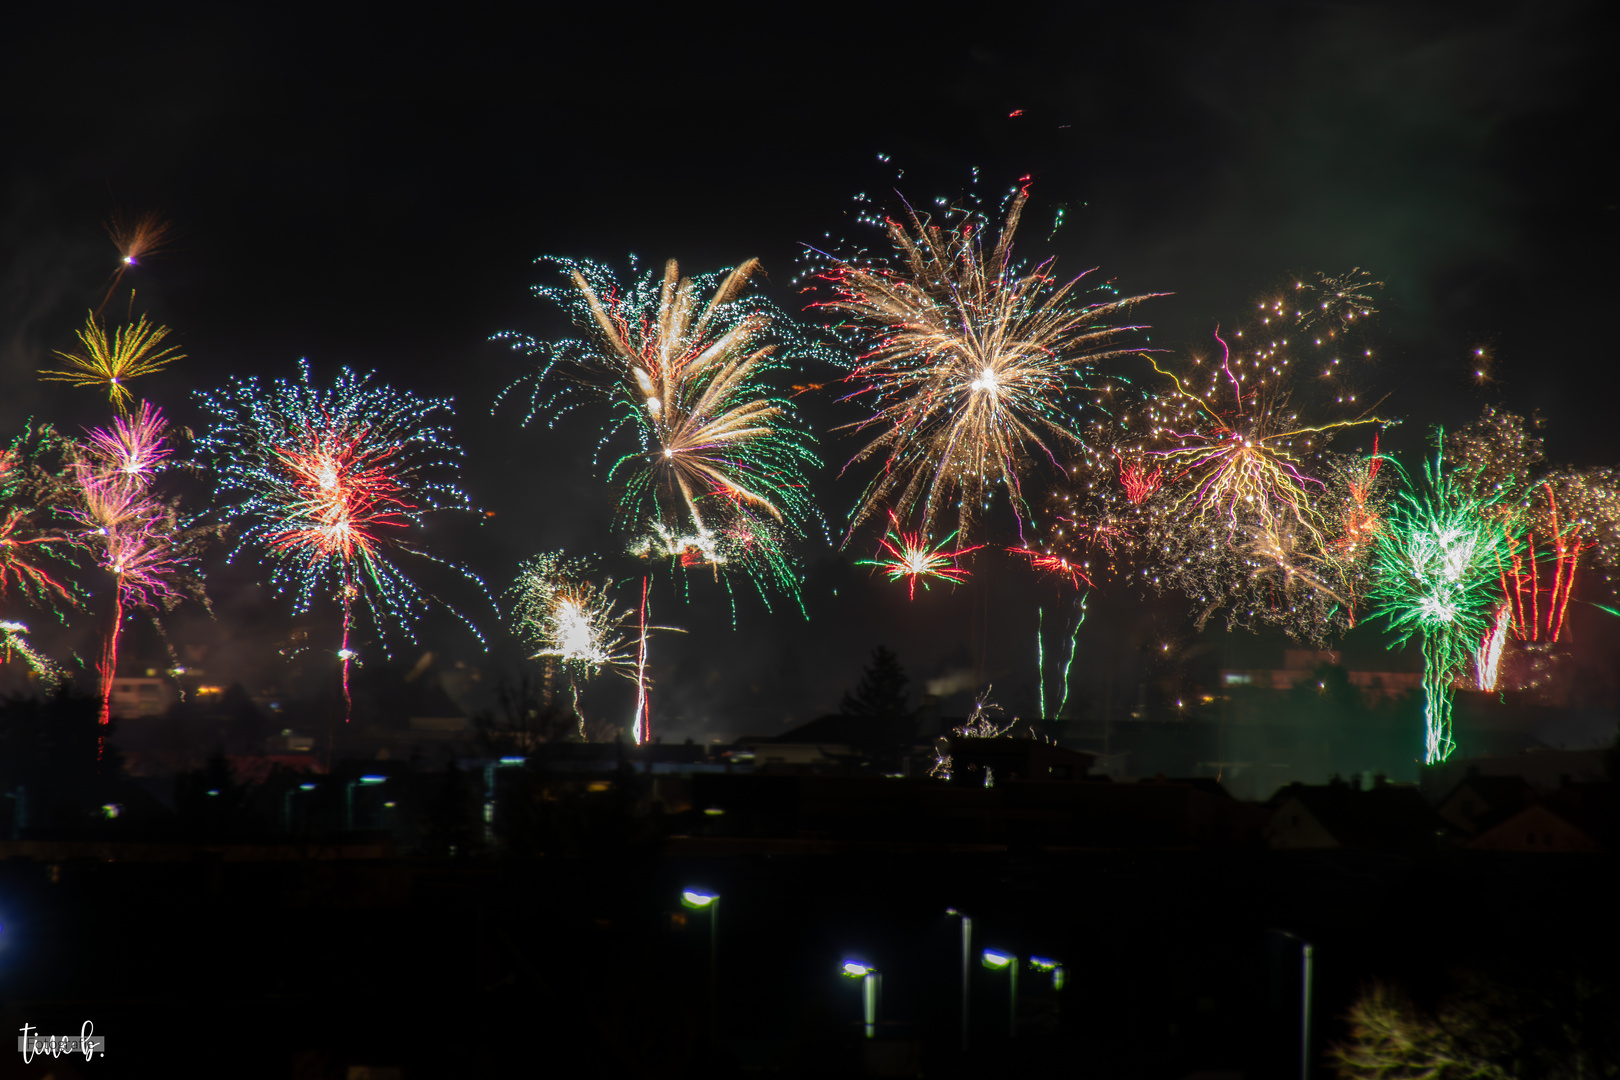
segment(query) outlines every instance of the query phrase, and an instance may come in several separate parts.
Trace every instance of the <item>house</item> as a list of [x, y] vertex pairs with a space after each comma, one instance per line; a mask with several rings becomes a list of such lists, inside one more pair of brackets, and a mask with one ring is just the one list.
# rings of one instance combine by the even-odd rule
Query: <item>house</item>
[[110, 697], [110, 709], [113, 716], [121, 719], [162, 715], [172, 708], [178, 699], [171, 679], [155, 677], [119, 677], [114, 680]]
[[1268, 846], [1275, 850], [1341, 848], [1413, 849], [1434, 846], [1446, 826], [1414, 785], [1386, 783], [1380, 776], [1367, 791], [1357, 782], [1349, 783], [1336, 779], [1325, 785], [1293, 784], [1279, 790], [1270, 803], [1274, 811], [1264, 833]]
[[1509, 754], [1488, 754], [1462, 760], [1456, 759], [1424, 771], [1424, 787], [1437, 793], [1449, 791], [1467, 775], [1519, 777], [1541, 792], [1551, 792], [1569, 784], [1583, 784], [1605, 780], [1607, 775], [1608, 754], [1606, 750], [1562, 750], [1539, 746]]
[[[1225, 689], [1236, 687], [1278, 690], [1290, 690], [1315, 678], [1317, 669], [1324, 665], [1340, 665], [1340, 653], [1331, 650], [1285, 649], [1284, 666], [1279, 669], [1230, 669], [1221, 671], [1221, 686]], [[1346, 675], [1350, 684], [1361, 690], [1369, 702], [1398, 699], [1407, 693], [1421, 691], [1421, 672], [1394, 671], [1348, 670]]]
[[1604, 851], [1604, 846], [1595, 840], [1584, 830], [1544, 803], [1532, 803], [1493, 827], [1473, 838], [1467, 845], [1470, 849], [1540, 853], [1592, 853]]
[[1474, 836], [1497, 825], [1535, 801], [1536, 791], [1523, 777], [1516, 775], [1485, 775], [1471, 769], [1464, 778], [1437, 806], [1437, 813], [1448, 824], [1463, 834]]

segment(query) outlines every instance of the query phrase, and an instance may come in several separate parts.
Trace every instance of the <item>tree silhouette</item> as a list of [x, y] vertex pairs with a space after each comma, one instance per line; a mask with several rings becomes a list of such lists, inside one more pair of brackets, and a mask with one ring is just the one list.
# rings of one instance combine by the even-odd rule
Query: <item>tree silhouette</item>
[[887, 720], [902, 720], [908, 715], [906, 690], [908, 679], [895, 654], [881, 644], [873, 651], [871, 661], [854, 693], [845, 693], [840, 710], [845, 715]]

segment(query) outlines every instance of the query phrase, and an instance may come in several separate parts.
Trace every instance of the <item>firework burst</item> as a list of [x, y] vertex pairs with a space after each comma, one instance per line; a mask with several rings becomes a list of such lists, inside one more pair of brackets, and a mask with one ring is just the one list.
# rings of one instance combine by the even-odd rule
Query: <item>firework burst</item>
[[1519, 552], [1522, 532], [1513, 521], [1502, 522], [1494, 500], [1470, 496], [1445, 472], [1439, 453], [1426, 469], [1422, 488], [1408, 481], [1390, 505], [1386, 526], [1377, 538], [1374, 557], [1378, 573], [1370, 593], [1375, 615], [1385, 620], [1398, 646], [1419, 635], [1422, 642], [1426, 704], [1426, 762], [1444, 761], [1454, 748], [1450, 718], [1453, 684], [1498, 619], [1500, 566]]
[[73, 564], [77, 550], [68, 513], [75, 500], [74, 471], [70, 462], [71, 442], [48, 425], [29, 424], [0, 454], [0, 601], [20, 600], [25, 604], [57, 613], [78, 603], [73, 581], [59, 569]]
[[950, 545], [957, 535], [953, 532], [935, 546], [920, 532], [909, 533], [902, 530], [895, 519], [891, 516], [891, 530], [879, 543], [885, 557], [857, 561], [856, 565], [869, 565], [882, 570], [892, 583], [903, 579], [908, 581], [908, 598], [914, 600], [916, 583], [922, 582], [926, 591], [931, 580], [961, 583], [970, 576], [970, 571], [958, 565], [960, 558], [984, 545], [951, 549]]
[[132, 324], [111, 331], [93, 314], [76, 333], [79, 349], [54, 353], [62, 366], [56, 369], [39, 369], [42, 381], [63, 382], [82, 387], [106, 387], [110, 403], [120, 415], [126, 415], [133, 396], [127, 385], [132, 379], [161, 371], [171, 362], [185, 358], [175, 347], [162, 344], [170, 332], [166, 327], [152, 323], [143, 315]]
[[817, 305], [850, 321], [863, 353], [847, 380], [857, 387], [847, 396], [869, 402], [873, 415], [851, 426], [875, 434], [850, 464], [876, 458], [884, 463], [853, 513], [846, 541], [863, 522], [886, 509], [905, 521], [916, 515], [925, 533], [954, 508], [959, 532], [968, 533], [998, 487], [1005, 490], [1021, 527], [1029, 515], [1021, 482], [1033, 459], [1057, 463], [1055, 445], [1069, 452], [1085, 445], [1073, 422], [1099, 362], [1133, 351], [1121, 339], [1132, 327], [1110, 323], [1146, 295], [1087, 304], [1079, 298], [1082, 276], [1059, 284], [1050, 259], [1021, 271], [1012, 260], [1012, 243], [1028, 193], [1023, 189], [1014, 196], [994, 245], [984, 248], [985, 223], [974, 214], [941, 226], [907, 206], [906, 220], [886, 222], [899, 268], [837, 260], [821, 275], [834, 294]]
[[110, 427], [89, 432], [73, 465], [80, 500], [71, 513], [81, 526], [78, 543], [90, 551], [97, 565], [112, 576], [110, 618], [97, 668], [101, 686], [100, 723], [110, 723], [110, 702], [123, 620], [127, 611], [141, 611], [153, 616], [189, 598], [208, 606], [197, 566], [203, 547], [221, 528], [197, 525], [182, 516], [176, 499], [161, 497], [152, 487], [155, 474], [171, 453], [167, 440], [167, 424], [160, 412], [143, 404], [132, 418], [117, 418]]
[[[1184, 592], [1194, 603], [1197, 626], [1224, 609], [1230, 627], [1279, 626], [1295, 637], [1319, 643], [1354, 624], [1368, 582], [1367, 559], [1384, 497], [1376, 445], [1370, 457], [1333, 455], [1326, 448], [1335, 437], [1352, 429], [1386, 423], [1358, 407], [1337, 363], [1348, 342], [1339, 325], [1369, 318], [1374, 309], [1349, 283], [1354, 274], [1302, 291], [1293, 310], [1276, 300], [1260, 305], [1260, 318], [1232, 332], [1215, 331], [1216, 352], [1169, 368], [1149, 359], [1163, 382], [1138, 405], [1118, 410], [1113, 423], [1097, 426], [1093, 441], [1111, 446], [1107, 459], [1095, 453], [1073, 465], [1083, 483], [1064, 493], [1053, 517], [1054, 549], [1075, 560], [1079, 545], [1106, 549], [1111, 565], [1129, 559], [1147, 585]], [[1340, 291], [1363, 302], [1354, 312], [1337, 308]], [[1331, 287], [1329, 308], [1307, 302]], [[1336, 320], [1334, 330], [1319, 329], [1324, 309]], [[1312, 363], [1322, 363], [1322, 378], [1303, 376]]]
[[[430, 511], [471, 509], [466, 496], [452, 483], [463, 457], [449, 425], [453, 407], [448, 399], [425, 399], [344, 369], [330, 389], [315, 386], [307, 363], [300, 363], [300, 377], [262, 387], [256, 379], [237, 380], [200, 400], [214, 421], [198, 447], [214, 473], [216, 502], [241, 529], [232, 559], [248, 548], [261, 552], [270, 564], [272, 585], [293, 597], [295, 611], [308, 611], [318, 593], [338, 602], [344, 614], [339, 656], [347, 703], [349, 665], [358, 655], [350, 640], [357, 607], [365, 609], [383, 640], [399, 631], [414, 640], [414, 627], [432, 601], [393, 560], [400, 555], [451, 566], [488, 597], [481, 581], [471, 572], [427, 554], [409, 538]], [[474, 625], [454, 607], [442, 605], [474, 632]]]
[[590, 565], [586, 560], [566, 558], [559, 553], [547, 553], [527, 560], [511, 590], [512, 612], [520, 636], [534, 649], [533, 659], [555, 659], [569, 676], [580, 735], [585, 737], [585, 720], [579, 709], [579, 683], [606, 670], [637, 683], [637, 701], [632, 733], [638, 745], [650, 738], [650, 705], [646, 672], [648, 633], [678, 629], [647, 625], [649, 580], [643, 578], [639, 611], [618, 605], [612, 597], [614, 582], [610, 579], [599, 585], [589, 581]]
[[635, 639], [631, 631], [634, 613], [613, 603], [611, 579], [599, 586], [588, 581], [589, 565], [582, 560], [570, 560], [556, 553], [547, 553], [526, 561], [511, 591], [513, 599], [511, 613], [522, 637], [535, 648], [534, 658], [556, 658], [572, 676], [592, 677], [605, 669], [632, 679], [636, 665]]
[[[608, 469], [608, 479], [625, 485], [618, 522], [621, 529], [641, 529], [650, 521], [653, 533], [696, 538], [680, 553], [683, 566], [692, 551], [751, 550], [757, 557], [706, 560], [713, 567], [729, 566], [747, 574], [769, 603], [766, 584], [787, 587], [797, 597], [799, 574], [786, 547], [819, 519], [807, 493], [806, 470], [819, 464], [788, 400], [771, 394], [764, 377], [784, 364], [784, 353], [806, 358], [822, 351], [776, 310], [747, 289], [758, 262], [751, 259], [724, 276], [683, 277], [672, 259], [660, 279], [648, 274], [622, 286], [608, 267], [588, 261], [551, 260], [567, 271], [568, 287], [539, 286], [535, 293], [567, 309], [588, 336], [553, 344], [506, 335], [518, 347], [544, 360], [538, 373], [524, 379], [532, 391], [526, 422], [544, 410], [558, 416], [572, 406], [570, 391], [583, 390], [609, 403], [614, 419], [603, 438], [603, 446], [628, 429], [636, 435], [636, 448], [619, 455]], [[549, 378], [554, 369], [568, 381], [557, 389]]]

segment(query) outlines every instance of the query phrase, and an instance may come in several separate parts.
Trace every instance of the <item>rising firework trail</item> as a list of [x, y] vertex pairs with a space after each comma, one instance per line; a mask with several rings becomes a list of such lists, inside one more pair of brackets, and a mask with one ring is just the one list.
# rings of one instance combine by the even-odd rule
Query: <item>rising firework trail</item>
[[330, 388], [315, 385], [307, 362], [301, 362], [299, 378], [261, 385], [257, 378], [236, 380], [199, 399], [214, 420], [198, 447], [212, 470], [217, 504], [241, 530], [231, 558], [251, 549], [266, 558], [273, 586], [292, 597], [295, 611], [307, 612], [318, 595], [337, 603], [343, 614], [339, 649], [346, 720], [350, 708], [349, 671], [359, 654], [354, 637], [357, 615], [364, 611], [384, 641], [398, 633], [412, 639], [421, 614], [437, 602], [483, 640], [476, 627], [455, 608], [424, 592], [395, 560], [410, 560], [446, 566], [462, 575], [487, 598], [483, 583], [468, 570], [427, 553], [412, 541], [430, 511], [471, 509], [466, 496], [454, 484], [463, 457], [450, 426], [451, 400], [421, 397], [344, 369]]

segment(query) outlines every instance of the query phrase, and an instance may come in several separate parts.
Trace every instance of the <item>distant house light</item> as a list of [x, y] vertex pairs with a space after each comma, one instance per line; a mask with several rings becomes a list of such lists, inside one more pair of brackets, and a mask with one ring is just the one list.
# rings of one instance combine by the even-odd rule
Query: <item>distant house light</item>
[[1224, 672], [1223, 677], [1226, 685], [1248, 685], [1252, 683], [1252, 677], [1250, 673], [1246, 672]]

